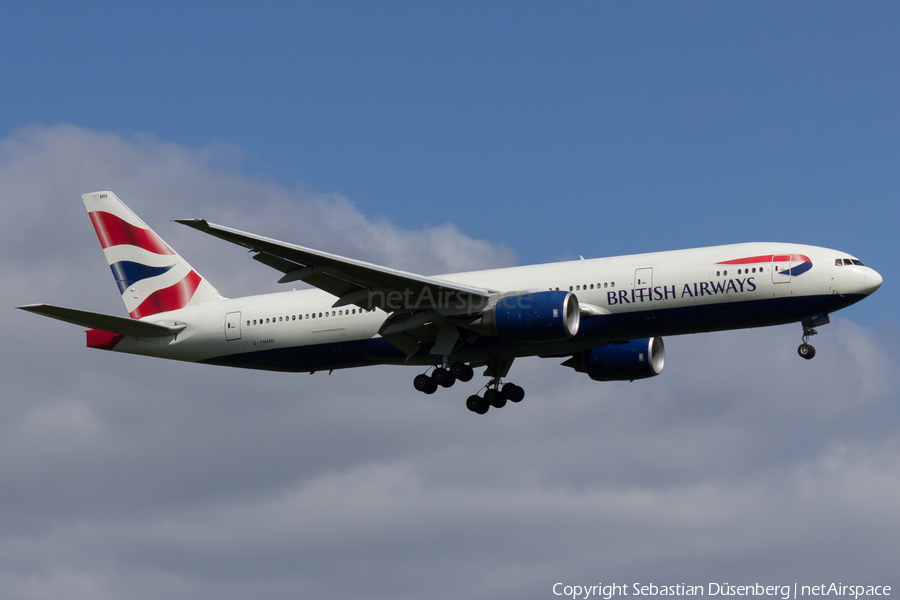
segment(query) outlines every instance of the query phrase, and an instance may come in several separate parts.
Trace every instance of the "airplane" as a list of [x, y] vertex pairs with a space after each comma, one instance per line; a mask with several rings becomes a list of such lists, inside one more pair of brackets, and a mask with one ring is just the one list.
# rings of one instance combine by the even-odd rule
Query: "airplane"
[[90, 348], [207, 364], [265, 370], [310, 373], [371, 365], [410, 365], [426, 368], [412, 380], [415, 389], [426, 394], [472, 379], [476, 368], [484, 367], [488, 383], [466, 399], [467, 408], [478, 415], [524, 399], [524, 388], [505, 380], [516, 357], [565, 358], [561, 364], [598, 381], [632, 381], [660, 375], [665, 364], [664, 336], [800, 323], [803, 329], [798, 355], [811, 360], [816, 353], [809, 340], [834, 312], [860, 301], [880, 287], [883, 277], [850, 254], [825, 248], [789, 243], [748, 243], [605, 258], [588, 259], [432, 276], [423, 276], [311, 249], [196, 219], [175, 221], [250, 250], [254, 259], [282, 274], [279, 283], [304, 282], [313, 288], [236, 298], [225, 298], [109, 190], [81, 196], [131, 318], [42, 304], [18, 306], [23, 310], [86, 327], [86, 345]]

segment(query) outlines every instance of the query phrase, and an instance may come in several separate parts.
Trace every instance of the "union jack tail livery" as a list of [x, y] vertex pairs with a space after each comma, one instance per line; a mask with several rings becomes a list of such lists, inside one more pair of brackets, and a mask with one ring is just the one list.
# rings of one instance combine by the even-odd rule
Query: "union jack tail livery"
[[82, 197], [129, 314], [135, 320], [162, 312], [166, 312], [205, 302], [224, 299], [211, 284], [194, 270], [115, 195], [109, 191], [86, 193]]

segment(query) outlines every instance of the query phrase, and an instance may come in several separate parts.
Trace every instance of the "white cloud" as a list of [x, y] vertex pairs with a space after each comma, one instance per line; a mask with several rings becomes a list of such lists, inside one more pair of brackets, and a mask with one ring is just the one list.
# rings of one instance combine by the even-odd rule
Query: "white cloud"
[[10, 309], [18, 303], [45, 301], [121, 313], [122, 307], [78, 197], [81, 192], [111, 188], [212, 281], [230, 295], [275, 288], [275, 274], [229, 245], [167, 221], [196, 216], [290, 241], [415, 271], [438, 272], [512, 263], [510, 251], [468, 238], [449, 225], [412, 232], [364, 216], [345, 198], [285, 190], [248, 179], [229, 166], [239, 149], [192, 150], [145, 137], [127, 138], [70, 127], [34, 127], [0, 142], [0, 216], [5, 334], [0, 435], [0, 598], [269, 598], [324, 597], [545, 598], [554, 582], [765, 583], [852, 581], [894, 584], [900, 522], [894, 503], [900, 491], [896, 325], [872, 331], [836, 317], [815, 340], [819, 355], [809, 363], [796, 357], [800, 326], [667, 339], [667, 369], [659, 378], [635, 383], [598, 384], [550, 360], [518, 360], [509, 376], [528, 390], [525, 402], [477, 417], [463, 408], [463, 399], [481, 384], [474, 381], [426, 398], [412, 390], [413, 369], [378, 367], [310, 376], [230, 370], [86, 350], [81, 330]]

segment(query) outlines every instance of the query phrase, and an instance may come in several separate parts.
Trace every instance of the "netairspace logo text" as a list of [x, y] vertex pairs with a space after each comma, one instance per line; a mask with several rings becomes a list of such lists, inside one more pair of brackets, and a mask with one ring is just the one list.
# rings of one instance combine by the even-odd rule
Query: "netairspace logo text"
[[571, 585], [560, 582], [553, 585], [552, 591], [555, 596], [562, 596], [584, 600], [599, 598], [606, 600], [619, 596], [763, 596], [777, 597], [783, 600], [795, 600], [804, 596], [836, 596], [851, 597], [857, 600], [862, 596], [891, 596], [891, 587], [880, 585], [846, 585], [839, 583], [812, 585], [773, 585], [765, 586], [760, 584], [746, 585], [732, 585], [728, 583], [709, 583], [705, 586], [681, 584], [673, 585], [662, 585], [635, 583], [631, 584], [617, 584]]

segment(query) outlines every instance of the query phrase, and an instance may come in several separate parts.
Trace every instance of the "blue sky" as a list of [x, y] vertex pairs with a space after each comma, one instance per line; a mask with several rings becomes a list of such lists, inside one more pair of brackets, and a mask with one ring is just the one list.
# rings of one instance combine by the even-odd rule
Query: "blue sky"
[[580, 254], [594, 256], [751, 240], [799, 241], [840, 248], [877, 263], [896, 213], [900, 91], [895, 33], [899, 10], [890, 3], [867, 3], [850, 8], [838, 3], [518, 3], [262, 3], [214, 3], [165, 3], [9, 4], [0, 10], [0, 71], [6, 88], [0, 103], [0, 131], [10, 132], [28, 123], [69, 123], [102, 131], [153, 134], [160, 140], [200, 148], [218, 140], [241, 149], [243, 171], [261, 179], [346, 196], [364, 212], [412, 229], [450, 221], [471, 236], [506, 243], [524, 264]]
[[749, 241], [793, 241], [837, 248], [857, 256], [884, 275], [884, 287], [819, 330], [816, 360], [799, 360], [800, 325], [667, 339], [667, 370], [646, 382], [598, 384], [544, 359], [517, 360], [510, 377], [528, 390], [525, 402], [476, 419], [461, 404], [470, 390], [457, 386], [425, 400], [411, 389], [412, 369], [389, 367], [300, 376], [210, 368], [85, 350], [81, 330], [13, 310], [0, 311], [7, 342], [0, 363], [0, 596], [22, 598], [461, 598], [551, 598], [553, 582], [636, 581], [659, 584], [848, 582], [899, 585], [896, 499], [900, 493], [900, 383], [896, 324], [900, 157], [900, 9], [896, 3], [533, 2], [449, 3], [31, 3], [0, 4], [0, 295], [4, 307], [45, 302], [125, 314], [78, 196], [110, 188], [225, 294], [238, 295], [278, 290], [271, 272], [232, 247], [170, 222], [193, 216], [380, 264], [428, 273]]

